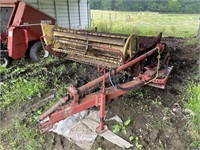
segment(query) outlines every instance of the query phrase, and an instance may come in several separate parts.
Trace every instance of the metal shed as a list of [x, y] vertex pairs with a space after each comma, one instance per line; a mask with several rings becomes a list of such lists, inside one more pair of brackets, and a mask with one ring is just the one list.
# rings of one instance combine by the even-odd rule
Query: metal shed
[[48, 14], [53, 17], [57, 20], [57, 24], [60, 26], [72, 28], [81, 28], [81, 29], [85, 28], [89, 28], [90, 26], [91, 19], [90, 14], [90, 5], [89, 0], [24, 0], [28, 3], [38, 9]]

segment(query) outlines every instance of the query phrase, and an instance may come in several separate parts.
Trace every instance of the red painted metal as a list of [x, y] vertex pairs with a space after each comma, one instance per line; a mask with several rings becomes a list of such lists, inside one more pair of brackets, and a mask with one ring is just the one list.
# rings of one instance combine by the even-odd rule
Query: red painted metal
[[14, 27], [10, 27], [8, 31], [8, 41], [7, 45], [8, 51], [9, 56], [13, 58], [14, 59], [18, 59], [24, 57], [26, 51], [28, 47], [28, 33], [26, 29], [22, 29]]
[[[40, 121], [40, 129], [41, 133], [47, 132], [49, 129], [53, 127], [53, 124], [83, 110], [90, 108], [96, 106], [94, 107], [100, 106], [100, 124], [99, 128], [101, 132], [104, 128], [105, 108], [105, 104], [107, 100], [110, 100], [122, 95], [130, 91], [131, 90], [126, 90], [118, 89], [112, 86], [112, 87], [105, 88], [105, 81], [108, 77], [110, 73], [106, 73], [104, 68], [104, 75], [84, 85], [77, 89], [72, 86], [69, 87], [68, 90], [69, 97], [62, 99], [59, 101], [51, 108], [47, 111], [42, 114], [39, 119]], [[165, 85], [169, 75], [172, 69], [172, 67], [168, 67], [166, 72], [166, 70], [165, 70], [160, 69], [158, 74], [160, 75], [164, 72], [165, 76], [163, 77], [165, 78], [152, 80], [153, 75], [155, 72], [153, 73], [152, 70], [157, 70], [155, 66], [154, 68], [146, 68], [146, 71], [142, 74], [141, 74], [133, 80], [123, 84], [119, 86], [122, 88], [128, 88], [133, 87], [137, 88], [146, 85], [147, 81], [151, 80], [153, 81], [147, 84], [158, 84], [158, 87], [161, 86]], [[118, 72], [122, 71], [132, 66], [137, 63], [142, 61], [148, 57], [149, 57], [157, 52], [158, 50], [163, 51], [165, 47], [165, 44], [158, 44], [157, 47], [144, 54], [129, 62], [117, 68], [115, 72], [113, 71], [112, 73], [113, 75]], [[99, 91], [85, 96], [85, 97], [81, 98], [81, 95], [87, 90], [101, 82], [103, 82], [102, 85], [102, 90]], [[77, 102], [77, 96], [79, 100]]]
[[[161, 51], [164, 50], [165, 46], [165, 44], [161, 43], [157, 45], [157, 47], [146, 53], [127, 63], [121, 66], [116, 69], [116, 73], [117, 73], [127, 68], [132, 66], [137, 63], [141, 61], [155, 53], [159, 48]], [[104, 77], [104, 76], [102, 76], [84, 85], [79, 88], [78, 89], [79, 93], [82, 94], [86, 91], [90, 89], [96, 85], [102, 82]], [[106, 73], [105, 76], [105, 79], [107, 79], [109, 75], [109, 73]], [[114, 72], [113, 70], [111, 74], [114, 74]]]
[[[80, 95], [84, 94], [85, 91], [88, 90], [108, 78], [109, 74], [110, 73], [104, 73], [104, 75], [84, 85], [77, 89], [77, 90], [72, 86], [71, 85], [68, 89], [69, 96], [70, 95], [74, 102], [77, 102], [77, 97]], [[131, 61], [121, 66], [116, 69], [116, 73], [122, 71], [131, 66], [148, 57], [155, 53], [158, 49], [164, 49], [164, 44], [159, 44], [157, 47], [150, 51]], [[42, 120], [56, 110], [59, 105], [64, 103], [62, 99], [59, 101], [58, 101], [56, 105], [55, 105], [49, 110], [41, 115], [39, 119]], [[114, 71], [111, 73], [114, 74]], [[120, 92], [124, 93], [123, 91]]]
[[103, 70], [104, 72], [102, 86], [102, 88], [100, 96], [100, 109], [99, 113], [101, 113], [99, 115], [100, 119], [100, 123], [99, 130], [102, 131], [103, 131], [104, 127], [104, 123], [105, 113], [105, 108], [106, 96], [105, 91], [106, 93], [105, 88], [105, 83], [106, 77], [105, 79], [106, 70], [105, 69]]
[[8, 6], [13, 5], [17, 2], [19, 1], [17, 0], [1, 0], [1, 5], [10, 5]]
[[100, 120], [100, 130], [102, 131], [104, 129], [104, 125], [105, 113], [105, 108], [106, 98], [106, 94], [102, 91], [100, 95], [100, 109], [99, 113], [101, 114], [99, 114]]
[[43, 113], [40, 117], [40, 120], [42, 120], [46, 117], [53, 112], [59, 107], [63, 105], [68, 99], [69, 101], [69, 97], [65, 97], [61, 99], [49, 109]]
[[[52, 107], [51, 109], [51, 113], [49, 114], [46, 112], [41, 115], [39, 119], [41, 121], [40, 124], [40, 129], [41, 133], [47, 132], [49, 129], [53, 127], [53, 124], [68, 117], [81, 111], [96, 106], [96, 107], [102, 105], [100, 109], [100, 116], [103, 117], [104, 117], [105, 103], [106, 100], [110, 100], [126, 93], [130, 91], [125, 91], [113, 88], [114, 87], [110, 87], [105, 89], [105, 95], [103, 94], [102, 96], [102, 91], [99, 91], [86, 96], [86, 97], [81, 99], [80, 102], [81, 103], [74, 103], [74, 101], [70, 101], [64, 106], [59, 105], [59, 107], [57, 104]], [[140, 80], [135, 80], [121, 85], [121, 87], [126, 88], [132, 86], [140, 85], [143, 82]], [[48, 117], [47, 121], [44, 121], [46, 117]], [[54, 111], [52, 111], [52, 108], [54, 108]], [[100, 125], [103, 126], [103, 123]], [[61, 103], [59, 102], [58, 102], [59, 104]]]
[[43, 133], [47, 131], [53, 126], [53, 124], [70, 116], [71, 115], [75, 114], [83, 110], [85, 110], [92, 107], [100, 105], [99, 104], [99, 95], [97, 94], [91, 94], [82, 99], [80, 103], [74, 103], [73, 101], [67, 102], [69, 103], [64, 106], [58, 107], [53, 111], [54, 113], [49, 114], [49, 118], [48, 121], [44, 121], [45, 117], [46, 118], [44, 114], [41, 115], [43, 116], [40, 116], [39, 120], [41, 120], [40, 126], [40, 130], [42, 134]]
[[[46, 112], [40, 116], [40, 129], [41, 133], [45, 133], [46, 132], [53, 127], [53, 124], [68, 117], [81, 111], [86, 109], [91, 108], [95, 106], [100, 106], [100, 116], [101, 120], [100, 125], [100, 129], [103, 130], [104, 123], [103, 120], [105, 116], [104, 111], [105, 113], [105, 102], [108, 100], [110, 100], [129, 92], [128, 90], [123, 90], [117, 89], [113, 87], [110, 87], [105, 89], [105, 93], [102, 93], [102, 91], [99, 91], [86, 96], [86, 97], [81, 99], [80, 102], [81, 103], [74, 103], [74, 101], [69, 101], [69, 103], [64, 106], [60, 106], [64, 103], [57, 102], [60, 103], [55, 105], [51, 108], [51, 113], [46, 113]], [[141, 80], [137, 79], [132, 81], [121, 85], [121, 87], [126, 88], [134, 86], [142, 85], [140, 84], [144, 82]], [[48, 120], [46, 121], [43, 120], [48, 116]], [[54, 108], [53, 112], [52, 109], [52, 108]]]
[[79, 95], [77, 89], [71, 85], [71, 86], [68, 87], [68, 93], [70, 93], [70, 96], [73, 97], [74, 101], [74, 102], [78, 102], [79, 100]]
[[7, 32], [0, 34], [4, 34], [1, 37], [2, 42], [7, 45], [8, 52], [8, 56], [12, 57], [14, 59], [19, 59], [23, 57], [28, 49], [28, 46], [29, 42], [34, 41], [39, 41], [41, 36], [42, 36], [42, 32], [40, 24], [41, 23], [55, 24], [55, 19], [35, 8], [22, 1], [16, 0], [1, 0], [0, 4], [2, 8], [5, 7], [13, 7], [13, 9], [8, 22], [7, 25]]
[[[174, 67], [167, 67], [167, 68], [160, 70], [159, 69], [158, 78], [152, 80], [150, 84], [149, 82], [149, 85], [155, 87], [159, 88], [164, 89], [170, 73], [171, 73], [171, 72], [173, 68]], [[152, 68], [148, 68], [148, 70], [143, 74], [141, 75], [140, 73], [139, 78], [143, 81], [147, 81], [151, 79], [153, 73], [155, 73], [155, 71], [156, 67]]]

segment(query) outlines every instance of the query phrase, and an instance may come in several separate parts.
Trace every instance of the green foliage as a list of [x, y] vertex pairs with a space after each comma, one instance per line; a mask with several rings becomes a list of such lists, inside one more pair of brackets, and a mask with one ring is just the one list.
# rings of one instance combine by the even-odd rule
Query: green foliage
[[104, 150], [100, 147], [99, 146], [97, 150]]
[[128, 94], [128, 95], [133, 96], [137, 96], [141, 98], [145, 98], [144, 97], [143, 91], [142, 93], [140, 89], [138, 89], [136, 90], [130, 91]]
[[135, 146], [137, 150], [142, 150], [142, 146], [143, 147], [140, 143], [139, 145], [139, 137], [136, 136], [135, 139], [132, 135], [131, 137], [130, 135], [129, 140], [131, 142], [135, 141]]
[[143, 147], [140, 143], [139, 145], [139, 138], [137, 136], [135, 139], [135, 145], [138, 150], [142, 150], [142, 146]]
[[7, 68], [6, 67], [0, 66], [0, 73], [6, 72]]
[[132, 136], [130, 136], [129, 139], [130, 142], [134, 140], [134, 137]]
[[41, 80], [43, 79], [38, 78], [27, 80], [28, 79], [19, 78], [18, 79], [12, 80], [9, 81], [2, 85], [1, 84], [0, 92], [2, 96], [2, 100], [3, 99], [0, 103], [0, 108], [7, 108], [13, 106], [11, 105], [15, 106], [19, 104], [24, 101], [32, 99], [33, 96], [37, 96], [41, 97], [40, 92], [45, 89], [45, 82]]
[[113, 1], [109, 0], [101, 0], [101, 7], [105, 9], [106, 10], [111, 10], [112, 9], [111, 2]]
[[[32, 100], [35, 97], [41, 97], [42, 95], [41, 96], [42, 91], [46, 90], [50, 72], [49, 73], [45, 65], [49, 65], [51, 63], [58, 61], [58, 58], [49, 57], [48, 58], [37, 63], [31, 63], [26, 60], [26, 61], [23, 59], [18, 61], [14, 61], [13, 67], [8, 68], [4, 71], [1, 73], [5, 73], [4, 77], [8, 77], [8, 79], [5, 78], [1, 85], [0, 91], [1, 95], [0, 108], [4, 108], [8, 109], [8, 108], [20, 106], [23, 102]], [[58, 65], [56, 72], [51, 72], [52, 73], [56, 73], [59, 75], [58, 76], [66, 70], [66, 68], [64, 65], [60, 65], [59, 67]], [[55, 80], [57, 79], [56, 77]]]
[[185, 107], [192, 110], [193, 111], [195, 116], [194, 117], [194, 122], [196, 125], [197, 130], [200, 130], [200, 125], [199, 127], [200, 121], [200, 84], [196, 84], [193, 82], [189, 84], [186, 90], [184, 98], [185, 100]]
[[142, 1], [138, 0], [137, 1], [131, 0], [91, 0], [91, 8], [94, 9], [108, 10], [127, 11], [151, 11], [156, 12], [154, 11], [163, 12], [167, 12], [186, 13], [199, 13], [199, 1], [197, 0], [189, 0], [191, 1], [185, 0], [167, 0], [163, 1], [153, 0]]
[[181, 6], [179, 2], [177, 1], [179, 0], [169, 0], [168, 5], [168, 10], [171, 12], [179, 12]]
[[25, 149], [29, 150], [42, 149], [45, 142], [44, 137], [40, 134], [38, 130], [33, 127], [29, 127], [25, 124], [21, 122], [17, 121], [15, 121], [11, 127], [1, 130], [0, 134], [2, 138], [1, 140], [5, 142], [9, 142], [9, 144], [13, 150]]
[[126, 136], [127, 132], [127, 126], [131, 123], [131, 119], [129, 118], [123, 123], [118, 123], [113, 126], [113, 132], [116, 134], [118, 134], [121, 130]]
[[195, 47], [198, 43], [199, 42], [198, 38], [193, 38], [189, 40], [188, 40], [186, 44], [184, 44], [191, 47]]
[[191, 110], [194, 114], [192, 118], [191, 117], [192, 124], [190, 123], [188, 127], [190, 130], [191, 136], [193, 137], [193, 141], [190, 146], [194, 148], [196, 147], [200, 148], [200, 136], [199, 134], [200, 128], [199, 124], [200, 126], [200, 84], [192, 82], [190, 83], [189, 83], [185, 91], [184, 92], [184, 97], [185, 107]]
[[198, 140], [194, 141], [190, 144], [191, 149], [192, 148], [196, 148], [200, 149], [200, 141]]
[[156, 100], [152, 100], [152, 104], [158, 106], [162, 104], [158, 99], [154, 99]]
[[131, 123], [131, 119], [129, 117], [129, 119], [125, 121], [124, 125], [127, 126]]
[[123, 124], [115, 124], [113, 127], [113, 131], [116, 135], [117, 134], [119, 133], [123, 126]]
[[73, 69], [75, 70], [78, 69], [78, 63], [74, 62], [73, 61], [72, 68]]
[[[3, 75], [3, 81], [1, 84], [0, 93], [1, 95], [0, 108], [3, 112], [12, 108], [14, 110], [25, 108], [26, 116], [19, 116], [19, 118], [15, 117], [15, 121], [11, 122], [0, 131], [1, 142], [8, 145], [12, 149], [28, 149], [32, 150], [39, 149], [44, 149], [45, 138], [39, 132], [37, 124], [38, 122], [38, 118], [44, 110], [46, 110], [54, 104], [55, 102], [66, 94], [66, 83], [61, 82], [60, 79], [66, 70], [66, 65], [57, 65], [54, 68], [54, 64], [60, 64], [62, 60], [52, 57], [46, 59], [36, 63], [31, 63], [22, 59], [18, 61], [14, 61], [12, 66], [1, 71]], [[29, 104], [33, 104], [32, 100], [37, 100], [37, 98], [43, 96], [42, 94], [52, 86], [55, 90], [56, 87], [57, 91], [54, 101], [52, 100], [46, 103], [45, 106], [37, 107], [39, 106], [29, 107], [25, 105]], [[53, 63], [53, 68], [48, 67]], [[29, 112], [28, 108], [32, 109]]]

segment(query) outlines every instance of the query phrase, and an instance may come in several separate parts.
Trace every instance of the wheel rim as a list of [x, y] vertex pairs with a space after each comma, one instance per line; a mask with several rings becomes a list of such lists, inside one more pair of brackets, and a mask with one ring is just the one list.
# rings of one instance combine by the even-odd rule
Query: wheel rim
[[1, 66], [6, 67], [8, 64], [8, 60], [6, 58], [2, 58], [0, 59], [1, 63]]

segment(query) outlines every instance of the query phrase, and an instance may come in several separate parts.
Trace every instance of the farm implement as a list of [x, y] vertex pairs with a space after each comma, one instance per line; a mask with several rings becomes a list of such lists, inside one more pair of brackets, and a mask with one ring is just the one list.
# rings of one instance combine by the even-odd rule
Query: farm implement
[[41, 35], [42, 37], [42, 32], [40, 24], [42, 23], [55, 24], [55, 19], [42, 12], [35, 8], [29, 5], [25, 2], [18, 0], [1, 0], [0, 3], [0, 17], [1, 15], [0, 22], [0, 40], [1, 44], [0, 55], [1, 66], [8, 67], [10, 64], [12, 60], [16, 60], [25, 57], [25, 55], [29, 55], [32, 60], [36, 61], [43, 58], [48, 56], [48, 53], [46, 51], [42, 50], [42, 46], [40, 40]]
[[[147, 85], [153, 86], [159, 88], [164, 89], [169, 75], [173, 68], [173, 67], [168, 66], [170, 59], [170, 52], [167, 53], [166, 44], [161, 42], [162, 33], [161, 33], [156, 37], [145, 41], [143, 37], [139, 37], [135, 35], [129, 35], [105, 33], [81, 30], [68, 29], [60, 27], [48, 25], [42, 25], [43, 35], [42, 39], [46, 42], [43, 45], [45, 49], [54, 55], [70, 60], [86, 64], [97, 66], [98, 70], [103, 75], [90, 82], [77, 88], [72, 85], [68, 87], [66, 96], [61, 99], [53, 106], [39, 117], [41, 134], [47, 132], [52, 128], [54, 124], [72, 115], [92, 107], [99, 107], [100, 111], [99, 115], [100, 119], [100, 123], [98, 131], [102, 132], [104, 128], [105, 110], [105, 106], [107, 101], [111, 100], [139, 87]], [[100, 84], [101, 82], [101, 87], [99, 91], [93, 92], [89, 90]], [[124, 80], [120, 80], [122, 75]]]

